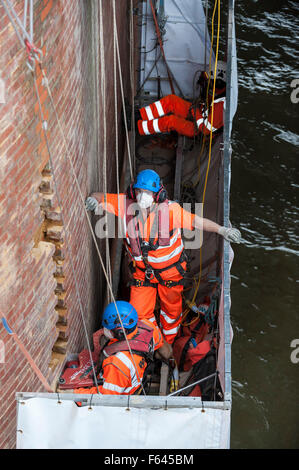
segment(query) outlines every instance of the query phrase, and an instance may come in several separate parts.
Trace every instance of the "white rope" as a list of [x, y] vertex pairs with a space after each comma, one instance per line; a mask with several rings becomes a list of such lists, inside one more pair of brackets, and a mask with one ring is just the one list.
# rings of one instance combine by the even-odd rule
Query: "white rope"
[[114, 17], [114, 33], [116, 44], [117, 59], [118, 63], [119, 76], [122, 102], [124, 121], [125, 126], [126, 138], [128, 153], [129, 164], [130, 168], [130, 173], [131, 179], [133, 182], [133, 173], [132, 162], [130, 145], [127, 121], [125, 105], [125, 104], [122, 75], [121, 64], [120, 60], [119, 45], [118, 38], [116, 21], [115, 14]]
[[[119, 195], [120, 191], [119, 170], [119, 146], [118, 123], [118, 107], [117, 84], [117, 75], [116, 52], [116, 40], [115, 27], [116, 23], [115, 18], [116, 12], [115, 0], [113, 0], [113, 32], [114, 30], [113, 37], [113, 59], [114, 81], [114, 90], [115, 120], [115, 145], [116, 167], [116, 181], [117, 185], [118, 205], [118, 215], [120, 212], [120, 206]], [[118, 220], [121, 221], [121, 217], [118, 217]], [[118, 224], [119, 229], [121, 224]]]
[[40, 62], [43, 54], [41, 50], [36, 48], [33, 44], [33, 0], [30, 0], [30, 36], [26, 30], [27, 15], [28, 5], [27, 0], [25, 0], [23, 18], [23, 25], [20, 20], [10, 0], [1, 0], [1, 2], [7, 15], [9, 18], [18, 38], [20, 43], [22, 47], [26, 46], [28, 55], [27, 65], [30, 70], [34, 73], [34, 60], [38, 60]]
[[134, 108], [135, 104], [134, 100], [135, 96], [135, 76], [134, 53], [134, 27], [133, 4], [133, 0], [131, 0], [130, 5], [130, 70], [131, 92], [131, 136], [132, 136], [131, 140], [132, 144], [131, 147], [133, 162], [133, 168], [135, 174], [135, 112]]
[[20, 42], [23, 47], [24, 45], [24, 40], [23, 40], [19, 30], [18, 30], [17, 26], [19, 27], [24, 37], [30, 41], [31, 39], [25, 28], [21, 22], [19, 18], [10, 1], [11, 0], [1, 0], [1, 2], [14, 28]]
[[[33, 0], [30, 0], [29, 11], [29, 28], [30, 32], [29, 33], [31, 45], [33, 42]], [[24, 30], [27, 30], [27, 20], [28, 4], [28, 0], [25, 0], [24, 3], [23, 22], [23, 26]], [[25, 40], [25, 37], [23, 33], [23, 37]]]
[[[85, 207], [85, 200], [83, 196], [70, 154], [70, 152], [56, 108], [50, 88], [48, 79], [40, 63], [39, 65], [43, 76], [43, 83], [47, 90], [54, 112], [66, 151], [65, 156], [68, 160], [73, 174], [74, 179], [82, 205], [83, 209], [88, 225], [99, 259], [107, 284], [112, 300], [115, 305], [116, 310], [128, 347], [140, 384], [144, 394], [146, 395], [132, 352], [118, 309], [113, 292], [111, 283], [104, 265], [103, 261], [97, 242], [87, 209]], [[46, 127], [42, 125], [45, 138], [51, 166], [52, 167], [54, 183], [56, 188], [57, 197], [61, 208], [61, 214], [63, 220], [63, 213], [57, 185], [54, 175], [54, 167], [48, 139]], [[91, 353], [82, 307], [78, 285], [76, 289], [77, 294], [84, 327], [89, 351]], [[33, 70], [35, 90], [37, 95], [42, 124], [45, 122], [42, 110], [38, 89], [35, 78], [35, 70]], [[3, 0], [0, 0], [17, 34], [21, 44], [24, 45], [21, 37], [15, 26], [14, 22]], [[72, 257], [71, 255], [70, 257], [75, 283], [77, 283]], [[94, 375], [95, 373], [92, 359], [91, 361]], [[95, 376], [95, 383], [98, 391], [97, 381]], [[26, 38], [28, 35], [26, 31], [25, 31]], [[66, 227], [65, 223], [63, 222], [64, 227]], [[21, 29], [23, 29], [21, 22]], [[68, 249], [68, 243], [66, 243]], [[65, 235], [67, 236], [66, 230]]]
[[33, 43], [33, 0], [30, 0], [30, 33], [31, 43]]
[[111, 297], [113, 303], [114, 303], [116, 310], [128, 347], [131, 357], [135, 367], [137, 376], [140, 382], [144, 394], [145, 396], [145, 391], [137, 369], [135, 361], [133, 357], [132, 351], [124, 328], [122, 320], [120, 316], [112, 288], [112, 284], [109, 279], [108, 274], [105, 268], [104, 264], [97, 242], [93, 228], [90, 220], [88, 211], [85, 207], [85, 202], [74, 167], [70, 154], [69, 148], [67, 143], [57, 111], [49, 85], [48, 80], [43, 69], [41, 68], [44, 80], [44, 83], [47, 89], [54, 112], [63, 141], [64, 146], [66, 151], [65, 156], [68, 160], [70, 164], [73, 176], [81, 201], [83, 209], [96, 250], [107, 284]]
[[[75, 283], [75, 287], [84, 329], [86, 338], [92, 370], [93, 370], [94, 382], [97, 389], [97, 393], [99, 393], [96, 374], [90, 344], [86, 325], [84, 315], [80, 292], [72, 255], [68, 241], [68, 235], [64, 218], [64, 214], [63, 209], [62, 202], [58, 188], [54, 167], [52, 155], [48, 139], [46, 126], [42, 125], [43, 132], [45, 139], [49, 157], [55, 188], [57, 198], [59, 206], [61, 210], [61, 217], [64, 229], [66, 246], [70, 261], [71, 265], [71, 268]], [[41, 122], [44, 123], [44, 117], [37, 85], [36, 80], [36, 75], [34, 70], [33, 74], [34, 76], [34, 83], [36, 95], [38, 100]]]
[[[106, 98], [105, 61], [104, 31], [103, 30], [103, 21], [102, 0], [100, 0], [99, 3], [100, 29], [100, 43], [101, 71], [101, 90], [103, 109], [102, 117], [103, 127], [103, 186], [104, 200], [106, 204], [107, 184], [107, 137], [106, 114]], [[112, 283], [111, 266], [110, 252], [109, 243], [109, 238], [107, 237], [105, 238], [106, 250], [106, 265], [108, 273], [110, 283]], [[108, 227], [108, 222], [107, 211], [105, 211], [105, 216], [104, 216], [106, 228]], [[108, 292], [108, 303], [110, 303], [111, 299], [109, 291]]]
[[23, 20], [23, 26], [26, 31], [27, 16], [28, 4], [28, 0], [25, 0], [24, 5]]

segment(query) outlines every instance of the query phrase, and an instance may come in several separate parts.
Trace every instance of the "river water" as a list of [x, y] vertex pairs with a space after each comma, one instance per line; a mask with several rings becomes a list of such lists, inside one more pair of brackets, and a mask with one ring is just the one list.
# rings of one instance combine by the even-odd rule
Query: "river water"
[[232, 355], [233, 402], [231, 448], [299, 448], [299, 407], [298, 403], [299, 363], [291, 362], [291, 342], [297, 338], [299, 347], [298, 270], [298, 235], [295, 228], [298, 217], [298, 206], [297, 201], [298, 187], [299, 105], [291, 101], [291, 80], [299, 79], [298, 58], [299, 4], [294, 1], [270, 1], [238, 0], [236, 4], [236, 25], [239, 83], [239, 106], [233, 123], [232, 144], [231, 220], [233, 225], [240, 228], [246, 244], [234, 247], [235, 257], [232, 268], [231, 294], [232, 298], [231, 319], [234, 332]]

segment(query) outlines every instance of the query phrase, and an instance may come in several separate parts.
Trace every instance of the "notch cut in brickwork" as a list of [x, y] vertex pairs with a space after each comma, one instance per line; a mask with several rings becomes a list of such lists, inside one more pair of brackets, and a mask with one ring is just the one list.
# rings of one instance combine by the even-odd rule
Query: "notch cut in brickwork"
[[36, 237], [35, 244], [38, 240], [38, 236], [43, 241], [50, 243], [55, 246], [55, 250], [53, 257], [56, 267], [54, 278], [56, 282], [55, 293], [57, 300], [55, 310], [58, 316], [56, 325], [57, 337], [52, 350], [52, 354], [49, 366], [52, 370], [62, 364], [66, 357], [68, 341], [68, 324], [67, 320], [68, 314], [68, 310], [65, 302], [66, 292], [64, 287], [65, 279], [63, 268], [65, 257], [64, 250], [63, 227], [61, 216], [61, 210], [59, 206], [55, 205], [56, 200], [53, 185], [53, 177], [48, 163], [42, 171], [42, 178], [39, 189], [41, 200], [41, 208], [43, 219], [39, 232]]

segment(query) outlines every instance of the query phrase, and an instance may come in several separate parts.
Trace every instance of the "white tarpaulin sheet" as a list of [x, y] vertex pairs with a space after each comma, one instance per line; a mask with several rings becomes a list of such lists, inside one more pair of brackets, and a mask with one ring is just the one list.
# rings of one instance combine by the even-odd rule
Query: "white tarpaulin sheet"
[[77, 407], [73, 401], [62, 400], [59, 404], [57, 399], [39, 398], [31, 398], [18, 405], [17, 442], [17, 449], [217, 449], [229, 447], [230, 422], [230, 410], [205, 408], [204, 412], [199, 408], [163, 408], [156, 409], [131, 407], [129, 411], [124, 407], [99, 406], [85, 407]]
[[[209, 33], [205, 31], [205, 24], [206, 20], [204, 11], [201, 0], [165, 0], [164, 3], [166, 21], [165, 30], [165, 35], [163, 35], [163, 45], [168, 66], [172, 74], [175, 79], [174, 84], [175, 91], [177, 95], [181, 95], [181, 91], [185, 98], [193, 98], [193, 80], [196, 72], [208, 69], [209, 64], [210, 46], [211, 48]], [[143, 14], [141, 42], [141, 69], [140, 84], [142, 84], [148, 76], [153, 77], [160, 76], [162, 79], [161, 84], [162, 96], [171, 93], [171, 89], [168, 81], [162, 81], [168, 76], [164, 61], [161, 56], [155, 65], [155, 63], [160, 51], [159, 45], [156, 49], [157, 36], [149, 1], [143, 3]], [[144, 85], [144, 90], [154, 95], [157, 94], [157, 82], [154, 80], [147, 80]], [[212, 53], [212, 65], [214, 65], [214, 53]]]

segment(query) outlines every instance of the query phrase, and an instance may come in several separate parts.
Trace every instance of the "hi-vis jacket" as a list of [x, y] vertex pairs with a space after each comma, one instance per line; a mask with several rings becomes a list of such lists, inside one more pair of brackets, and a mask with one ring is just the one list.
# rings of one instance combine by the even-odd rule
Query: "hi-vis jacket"
[[[128, 222], [128, 217], [127, 210], [130, 206], [131, 216], [138, 207], [137, 203], [132, 206], [131, 202], [125, 194], [120, 194], [118, 199], [117, 194], [106, 194], [106, 202], [100, 201], [103, 208], [121, 218], [123, 223], [124, 236], [126, 237], [127, 248], [130, 254], [137, 272], [138, 277], [142, 279], [146, 268], [142, 253], [136, 253], [132, 246], [132, 237], [136, 236], [136, 226], [138, 230], [137, 235], [140, 243], [148, 243], [147, 260], [148, 264], [155, 270], [162, 270], [161, 275], [163, 279], [169, 279], [178, 275], [178, 270], [172, 268], [181, 258], [184, 248], [183, 242], [181, 236], [181, 228], [192, 230], [195, 215], [183, 209], [178, 203], [171, 201], [159, 204], [154, 204], [149, 213], [139, 211], [139, 215]], [[167, 232], [164, 239], [164, 244], [159, 245], [159, 226], [162, 222], [162, 236]], [[162, 221], [159, 221], [159, 214], [162, 214]], [[165, 238], [168, 238], [167, 245], [165, 245]], [[158, 207], [164, 205], [163, 210]]]
[[214, 132], [223, 127], [223, 113], [225, 105], [225, 97], [222, 97], [214, 99], [213, 126], [212, 125], [212, 105], [210, 104], [208, 113], [204, 111], [203, 105], [199, 108], [194, 108], [191, 103], [175, 95], [167, 95], [159, 100], [139, 110], [142, 120], [138, 120], [138, 128], [140, 135], [147, 135], [173, 131], [177, 132], [188, 137], [192, 137], [196, 134], [200, 132], [207, 135], [210, 131]]
[[[131, 355], [129, 351], [121, 351], [104, 359], [102, 366], [102, 376], [104, 381], [103, 385], [99, 386], [99, 392], [103, 394], [118, 395], [128, 395], [133, 394], [137, 391], [141, 384], [145, 369], [147, 365], [145, 358], [138, 354], [134, 353]], [[142, 322], [147, 327], [153, 330], [153, 347], [155, 351], [163, 345], [163, 338], [160, 330], [152, 324], [149, 320], [143, 319]], [[97, 388], [93, 386], [89, 389], [80, 388], [75, 390], [75, 393], [84, 393], [97, 394]], [[130, 340], [136, 335], [137, 329], [128, 335], [127, 336], [128, 340]], [[113, 339], [109, 342], [108, 347], [116, 343], [119, 340]]]

